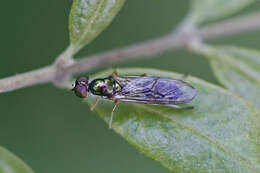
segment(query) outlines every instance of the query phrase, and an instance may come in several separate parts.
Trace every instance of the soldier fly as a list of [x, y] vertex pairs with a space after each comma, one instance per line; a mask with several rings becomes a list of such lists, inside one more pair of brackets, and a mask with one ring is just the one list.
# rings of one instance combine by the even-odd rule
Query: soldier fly
[[183, 106], [177, 105], [189, 102], [196, 96], [196, 89], [189, 84], [181, 80], [176, 79], [168, 78], [157, 77], [144, 75], [138, 76], [125, 76], [119, 77], [116, 71], [111, 75], [104, 78], [99, 78], [89, 81], [88, 77], [81, 77], [76, 80], [73, 90], [78, 97], [83, 98], [87, 97], [88, 92], [92, 94], [97, 96], [94, 104], [92, 105], [91, 110], [95, 110], [94, 109], [101, 97], [102, 98], [111, 100], [115, 103], [112, 110], [109, 125], [110, 129], [112, 127], [112, 123], [114, 112], [118, 104], [118, 101], [139, 103], [155, 105], [162, 105], [172, 107], [178, 109], [188, 109], [194, 107], [188, 106]]

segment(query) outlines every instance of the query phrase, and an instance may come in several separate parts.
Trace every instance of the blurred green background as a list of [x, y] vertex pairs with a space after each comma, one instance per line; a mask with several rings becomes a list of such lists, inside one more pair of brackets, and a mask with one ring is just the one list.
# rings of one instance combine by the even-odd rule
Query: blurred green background
[[[93, 172], [97, 173], [134, 172], [166, 173], [170, 172], [139, 152], [111, 130], [108, 129], [108, 125], [94, 113], [90, 112], [88, 105], [82, 102], [69, 91], [56, 88], [50, 84], [39, 85], [0, 95], [1, 114], [0, 119], [0, 144], [20, 157], [38, 173], [70, 173], [75, 172], [80, 173]], [[72, 0], [28, 0], [24, 1], [16, 0], [12, 1], [2, 1], [0, 7], [0, 17], [1, 21], [0, 34], [1, 41], [0, 54], [1, 59], [0, 70], [0, 78], [13, 75], [42, 67], [53, 62], [56, 56], [64, 50], [69, 43], [68, 28], [68, 17]], [[185, 15], [188, 9], [188, 0], [179, 1], [167, 0], [160, 1], [156, 0], [129, 0], [110, 26], [93, 42], [79, 53], [78, 57], [108, 50], [163, 35], [173, 30], [176, 25]], [[203, 57], [180, 51], [174, 51], [155, 56], [154, 59], [127, 62], [113, 67], [151, 67], [193, 75], [214, 83], [217, 83], [206, 61]], [[255, 48], [260, 50], [260, 31], [227, 38], [213, 42], [217, 44], [229, 44]], [[260, 10], [260, 2], [258, 1], [239, 14], [250, 12]]]

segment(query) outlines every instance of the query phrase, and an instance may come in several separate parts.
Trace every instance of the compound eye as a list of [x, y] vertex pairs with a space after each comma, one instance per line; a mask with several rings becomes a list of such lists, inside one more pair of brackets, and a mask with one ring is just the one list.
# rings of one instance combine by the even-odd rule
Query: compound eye
[[74, 91], [75, 95], [81, 98], [83, 98], [87, 97], [87, 93], [88, 89], [87, 85], [86, 85], [78, 84], [80, 85], [76, 85], [72, 90]]
[[87, 97], [88, 87], [88, 78], [86, 77], [81, 77], [79, 78], [75, 81], [75, 83], [74, 88], [72, 90], [74, 91], [75, 95], [81, 98], [83, 98]]

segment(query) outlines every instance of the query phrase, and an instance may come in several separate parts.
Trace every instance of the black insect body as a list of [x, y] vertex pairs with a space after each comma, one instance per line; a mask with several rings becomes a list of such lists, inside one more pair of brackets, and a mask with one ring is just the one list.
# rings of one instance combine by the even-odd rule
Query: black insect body
[[140, 76], [127, 76], [119, 77], [115, 71], [111, 76], [104, 78], [95, 79], [89, 82], [88, 78], [84, 77], [78, 78], [75, 82], [75, 87], [72, 89], [78, 97], [83, 98], [87, 97], [87, 93], [89, 92], [93, 95], [97, 96], [94, 104], [91, 108], [92, 111], [97, 104], [100, 97], [106, 99], [113, 100], [115, 104], [112, 110], [111, 115], [109, 126], [111, 128], [112, 124], [113, 116], [115, 110], [118, 104], [118, 101], [139, 103], [155, 105], [163, 105], [168, 106], [179, 109], [193, 108], [177, 105], [189, 102], [196, 96], [196, 89], [187, 83], [177, 79], [148, 76], [144, 75]]

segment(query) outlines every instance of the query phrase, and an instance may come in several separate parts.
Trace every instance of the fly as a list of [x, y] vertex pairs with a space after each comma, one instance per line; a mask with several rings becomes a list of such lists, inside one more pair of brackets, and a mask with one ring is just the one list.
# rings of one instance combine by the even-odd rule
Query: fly
[[89, 92], [93, 95], [97, 96], [94, 104], [92, 105], [91, 110], [94, 110], [100, 99], [100, 97], [106, 99], [112, 100], [115, 103], [112, 110], [109, 125], [110, 129], [112, 127], [112, 123], [114, 112], [118, 104], [118, 101], [126, 102], [130, 102], [154, 105], [162, 105], [179, 109], [189, 109], [194, 107], [188, 106], [184, 106], [178, 105], [189, 102], [196, 97], [196, 89], [189, 84], [181, 80], [170, 78], [157, 77], [144, 75], [138, 76], [124, 76], [120, 77], [115, 70], [113, 74], [105, 78], [99, 78], [89, 81], [88, 77], [81, 77], [76, 80], [73, 90], [78, 97], [83, 98], [87, 97], [87, 93]]

